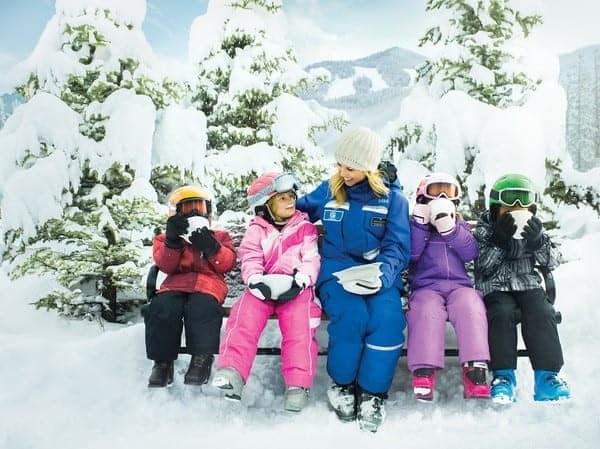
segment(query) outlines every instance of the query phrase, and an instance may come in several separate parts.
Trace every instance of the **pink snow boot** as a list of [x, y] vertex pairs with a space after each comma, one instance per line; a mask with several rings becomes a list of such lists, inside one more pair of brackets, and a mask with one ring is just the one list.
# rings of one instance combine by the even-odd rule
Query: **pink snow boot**
[[473, 398], [490, 398], [490, 387], [486, 380], [487, 368], [487, 363], [474, 361], [476, 362], [467, 362], [463, 364], [462, 374], [464, 389], [464, 396], [466, 399]]
[[414, 394], [417, 399], [421, 401], [432, 401], [433, 399], [435, 382], [435, 372], [433, 368], [419, 368], [413, 371], [412, 384]]

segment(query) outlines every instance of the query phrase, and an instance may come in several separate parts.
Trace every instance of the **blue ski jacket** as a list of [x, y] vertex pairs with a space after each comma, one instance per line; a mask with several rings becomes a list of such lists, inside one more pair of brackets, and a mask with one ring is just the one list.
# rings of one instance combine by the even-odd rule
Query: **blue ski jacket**
[[357, 265], [376, 262], [381, 262], [382, 280], [382, 290], [395, 286], [402, 289], [401, 271], [407, 266], [411, 254], [408, 203], [402, 192], [400, 184], [396, 181], [388, 186], [390, 190], [386, 196], [376, 196], [367, 180], [350, 187], [345, 187], [347, 199], [342, 205], [337, 203], [331, 193], [328, 181], [324, 181], [312, 192], [298, 199], [296, 208], [308, 214], [312, 222], [322, 221], [324, 233], [321, 249], [321, 268], [317, 284], [317, 288], [325, 282], [335, 278], [332, 273]]

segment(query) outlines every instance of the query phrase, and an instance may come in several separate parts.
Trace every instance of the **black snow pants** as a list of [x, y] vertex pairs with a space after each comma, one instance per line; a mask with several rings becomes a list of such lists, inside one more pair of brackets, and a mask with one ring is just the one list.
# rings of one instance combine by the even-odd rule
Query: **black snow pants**
[[564, 364], [563, 355], [558, 333], [554, 309], [547, 299], [545, 291], [541, 289], [530, 289], [532, 290], [507, 292], [498, 291], [487, 294], [484, 298], [488, 321], [488, 333], [491, 359], [490, 364], [490, 370], [509, 369], [517, 369], [517, 331], [516, 326], [520, 318], [521, 324], [521, 333], [528, 352], [531, 364], [534, 370], [545, 370], [558, 372]]
[[224, 314], [224, 310], [214, 297], [206, 294], [170, 291], [155, 295], [144, 310], [146, 352], [149, 359], [156, 361], [169, 361], [177, 359], [179, 348], [181, 344], [181, 336], [183, 327], [185, 327], [185, 333], [186, 345], [192, 355], [211, 354], [218, 353], [220, 338], [220, 331]]

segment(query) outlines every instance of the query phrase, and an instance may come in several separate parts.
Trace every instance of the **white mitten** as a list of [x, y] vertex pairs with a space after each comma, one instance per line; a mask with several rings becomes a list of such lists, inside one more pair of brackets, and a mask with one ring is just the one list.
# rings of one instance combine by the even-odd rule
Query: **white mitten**
[[338, 278], [338, 282], [342, 284], [347, 281], [357, 280], [362, 279], [370, 279], [378, 277], [382, 274], [380, 268], [382, 262], [376, 262], [374, 263], [357, 265], [334, 273], [332, 274]]
[[309, 276], [305, 274], [300, 272], [296, 272], [294, 276], [294, 280], [298, 286], [302, 288], [303, 289], [307, 288], [311, 283], [311, 280]]
[[439, 233], [442, 236], [450, 234], [454, 230], [456, 226], [455, 219], [448, 215], [438, 218], [433, 224]]
[[430, 220], [432, 224], [438, 219], [446, 216], [450, 216], [454, 221], [456, 214], [456, 208], [453, 202], [445, 198], [437, 198], [429, 202], [430, 214]]
[[378, 276], [377, 278], [363, 279], [348, 281], [341, 283], [342, 287], [347, 291], [353, 293], [361, 295], [371, 295], [377, 293], [381, 289], [382, 283], [381, 279]]
[[422, 204], [418, 203], [414, 205], [412, 215], [416, 222], [420, 224], [428, 224], [430, 219], [430, 208], [428, 204]]

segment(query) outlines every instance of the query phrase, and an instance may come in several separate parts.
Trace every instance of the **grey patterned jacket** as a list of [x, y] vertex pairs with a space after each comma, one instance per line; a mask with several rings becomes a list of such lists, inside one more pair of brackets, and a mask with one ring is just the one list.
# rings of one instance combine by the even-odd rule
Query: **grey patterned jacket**
[[542, 288], [541, 277], [534, 269], [535, 265], [545, 266], [551, 271], [559, 265], [561, 256], [558, 250], [551, 241], [548, 235], [544, 232], [542, 236], [542, 244], [541, 249], [531, 252], [526, 249], [524, 240], [514, 240], [510, 252], [495, 245], [491, 240], [493, 229], [488, 211], [483, 214], [478, 221], [475, 230], [475, 234], [479, 247], [479, 255], [475, 262], [474, 271], [475, 287], [483, 292], [484, 296], [494, 291], [523, 291], [538, 288]]

